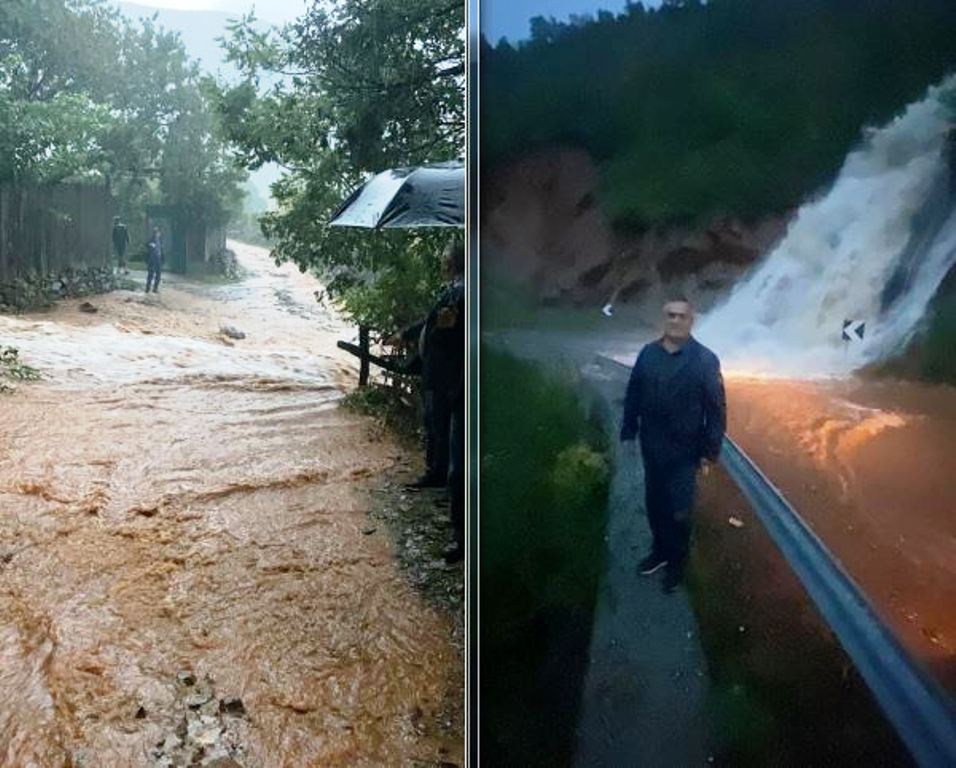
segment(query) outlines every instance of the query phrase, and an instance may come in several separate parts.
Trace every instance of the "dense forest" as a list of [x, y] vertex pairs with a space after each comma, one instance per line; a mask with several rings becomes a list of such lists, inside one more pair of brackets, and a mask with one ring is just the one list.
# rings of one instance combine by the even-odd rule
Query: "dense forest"
[[756, 217], [788, 209], [833, 178], [864, 126], [883, 123], [956, 67], [956, 4], [949, 0], [762, 0], [682, 0], [651, 10], [636, 2], [619, 15], [601, 11], [596, 18], [577, 17], [565, 25], [539, 16], [531, 21], [532, 38], [515, 47], [503, 40], [493, 46], [485, 40], [481, 51], [482, 163], [489, 167], [538, 148], [560, 145], [587, 149], [601, 169], [601, 205], [618, 227], [636, 230], [658, 225], [695, 223], [722, 214]]

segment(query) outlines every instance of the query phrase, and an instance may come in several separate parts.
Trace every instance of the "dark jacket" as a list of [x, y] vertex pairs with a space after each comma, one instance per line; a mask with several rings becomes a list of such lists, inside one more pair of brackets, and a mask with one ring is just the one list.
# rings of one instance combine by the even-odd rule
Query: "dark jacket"
[[621, 440], [630, 440], [639, 434], [644, 462], [653, 466], [665, 466], [686, 462], [698, 462], [703, 458], [717, 460], [726, 426], [726, 401], [719, 360], [713, 352], [692, 338], [673, 357], [659, 340], [646, 345], [638, 355], [629, 380], [625, 401]]
[[[445, 286], [428, 315], [421, 321], [405, 329], [401, 334], [407, 342], [417, 344], [420, 336], [424, 334], [422, 349], [422, 375], [424, 388], [442, 393], [452, 399], [464, 394], [464, 352], [465, 293], [463, 280], [459, 278]], [[438, 328], [438, 316], [442, 309], [451, 309], [455, 315], [455, 324], [448, 328]]]
[[147, 266], [152, 269], [157, 269], [161, 267], [163, 263], [164, 257], [161, 240], [151, 239], [147, 244]]
[[124, 251], [129, 242], [129, 235], [127, 227], [121, 223], [113, 225], [112, 234], [112, 239], [114, 246], [117, 251]]

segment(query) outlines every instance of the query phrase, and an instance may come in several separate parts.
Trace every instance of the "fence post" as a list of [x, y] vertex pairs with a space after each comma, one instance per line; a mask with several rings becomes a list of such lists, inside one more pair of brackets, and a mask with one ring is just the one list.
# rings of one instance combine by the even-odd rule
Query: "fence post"
[[366, 326], [359, 326], [359, 345], [361, 353], [360, 363], [359, 386], [367, 386], [369, 378], [369, 370], [370, 366], [369, 359], [369, 328]]

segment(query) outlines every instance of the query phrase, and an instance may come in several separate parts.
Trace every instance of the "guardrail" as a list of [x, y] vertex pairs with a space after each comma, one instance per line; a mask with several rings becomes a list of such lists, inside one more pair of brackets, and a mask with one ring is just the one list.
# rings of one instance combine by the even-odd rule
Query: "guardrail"
[[[953, 768], [956, 764], [956, 708], [945, 690], [911, 657], [884, 623], [856, 583], [780, 492], [731, 438], [724, 437], [721, 462], [756, 512], [773, 540], [851, 659], [895, 730], [919, 765], [924, 768]], [[627, 370], [625, 365], [605, 357], [607, 361]]]

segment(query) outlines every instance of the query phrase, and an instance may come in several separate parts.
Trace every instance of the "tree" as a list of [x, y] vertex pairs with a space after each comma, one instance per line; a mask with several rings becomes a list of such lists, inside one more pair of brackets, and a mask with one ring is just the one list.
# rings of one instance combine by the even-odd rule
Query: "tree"
[[569, 146], [588, 150], [599, 167], [598, 202], [614, 222], [626, 229], [702, 224], [721, 216], [759, 217], [786, 211], [834, 177], [864, 125], [883, 123], [956, 67], [956, 5], [950, 0], [757, 0], [674, 0], [651, 12], [638, 3], [628, 3], [625, 15], [581, 26], [559, 24], [539, 17], [532, 21], [533, 39], [516, 46], [482, 50], [482, 161], [493, 165], [544, 147]]
[[0, 5], [0, 182], [49, 183], [67, 180], [104, 180], [119, 197], [126, 214], [141, 210], [148, 201], [184, 206], [194, 217], [210, 223], [222, 223], [238, 207], [239, 185], [245, 174], [226, 149], [215, 106], [219, 101], [215, 86], [201, 75], [195, 62], [189, 61], [179, 36], [157, 27], [153, 18], [132, 24], [103, 0], [8, 0]]
[[244, 82], [223, 94], [219, 106], [230, 136], [250, 169], [274, 161], [287, 168], [289, 174], [272, 188], [279, 209], [262, 218], [263, 232], [275, 242], [276, 257], [321, 272], [347, 311], [359, 322], [387, 329], [411, 318], [427, 304], [438, 281], [437, 254], [447, 233], [342, 231], [325, 224], [348, 193], [370, 174], [391, 167], [416, 165], [462, 157], [464, 144], [464, 7], [448, 0], [346, 0], [327, 10], [317, 3], [301, 18], [277, 32], [263, 34], [251, 14], [237, 23], [224, 43], [229, 57], [246, 77]]

